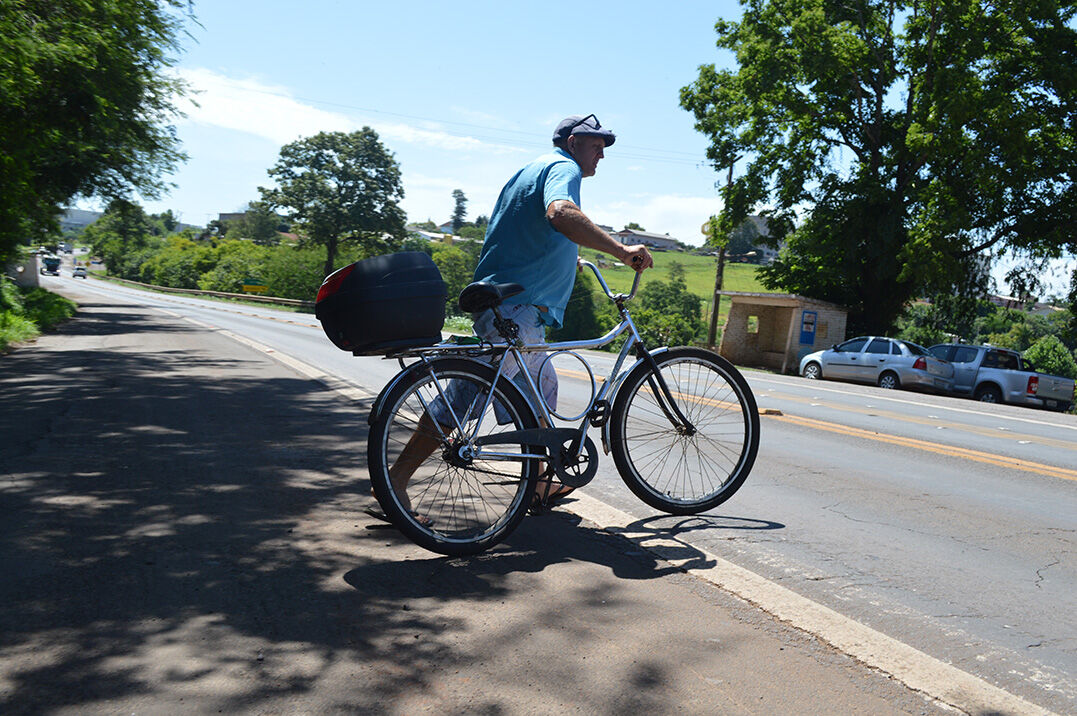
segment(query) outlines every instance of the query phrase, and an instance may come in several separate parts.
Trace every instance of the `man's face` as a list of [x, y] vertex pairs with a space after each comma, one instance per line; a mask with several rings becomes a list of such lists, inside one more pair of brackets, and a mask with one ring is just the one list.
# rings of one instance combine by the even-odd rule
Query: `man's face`
[[573, 135], [568, 138], [568, 145], [570, 152], [581, 168], [583, 177], [595, 176], [598, 161], [604, 157], [605, 140], [601, 137], [581, 135]]

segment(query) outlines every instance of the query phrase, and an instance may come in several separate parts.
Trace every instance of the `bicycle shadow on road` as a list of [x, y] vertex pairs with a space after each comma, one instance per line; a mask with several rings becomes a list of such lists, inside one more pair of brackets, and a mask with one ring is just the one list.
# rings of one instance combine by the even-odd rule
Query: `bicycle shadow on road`
[[[716, 561], [689, 543], [679, 538], [697, 531], [719, 529], [768, 530], [785, 528], [780, 523], [744, 518], [709, 516], [676, 517], [662, 516], [641, 519], [624, 528], [610, 529], [585, 525], [578, 515], [560, 509], [540, 516], [528, 516], [519, 528], [502, 544], [485, 553], [465, 558], [448, 558], [416, 548], [390, 524], [368, 523], [366, 539], [380, 541], [387, 560], [355, 568], [345, 575], [345, 581], [356, 589], [367, 590], [372, 585], [380, 585], [382, 595], [396, 597], [495, 598], [509, 596], [506, 576], [524, 573], [539, 573], [556, 565], [571, 562], [587, 562], [607, 568], [609, 574], [619, 580], [650, 580], [681, 572], [712, 567]], [[393, 559], [402, 548], [408, 555], [406, 559]]]

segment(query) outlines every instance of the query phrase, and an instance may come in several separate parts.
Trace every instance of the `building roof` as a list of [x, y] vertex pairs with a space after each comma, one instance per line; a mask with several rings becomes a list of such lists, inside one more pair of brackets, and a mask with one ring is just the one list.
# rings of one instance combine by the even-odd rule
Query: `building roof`
[[770, 293], [758, 292], [748, 292], [721, 290], [717, 294], [735, 299], [744, 299], [748, 302], [763, 305], [793, 306], [804, 304], [809, 304], [835, 310], [848, 311], [847, 307], [818, 299], [795, 294]]

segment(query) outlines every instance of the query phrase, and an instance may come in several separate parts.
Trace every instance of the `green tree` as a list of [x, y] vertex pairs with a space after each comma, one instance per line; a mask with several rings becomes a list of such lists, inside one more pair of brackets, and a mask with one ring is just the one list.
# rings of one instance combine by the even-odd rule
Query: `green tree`
[[702, 337], [704, 324], [701, 318], [702, 299], [698, 296], [689, 292], [686, 284], [684, 267], [674, 261], [670, 267], [670, 281], [657, 280], [649, 282], [640, 289], [638, 295], [639, 308], [633, 312], [633, 318], [647, 346], [674, 345], [688, 345]]
[[455, 232], [461, 237], [479, 241], [483, 241], [485, 237], [485, 228], [474, 225], [463, 225]]
[[191, 289], [199, 288], [199, 280], [205, 272], [212, 270], [218, 260], [218, 250], [180, 234], [165, 238], [161, 247], [139, 266], [139, 281], [162, 286]]
[[203, 290], [240, 293], [245, 279], [249, 277], [265, 280], [262, 275], [267, 259], [268, 248], [247, 241], [226, 239], [218, 245], [216, 260], [213, 266], [198, 278], [198, 288]]
[[458, 189], [452, 191], [454, 202], [454, 210], [452, 216], [452, 230], [455, 235], [464, 223], [466, 215], [466, 208], [467, 200], [462, 190]]
[[442, 244], [431, 244], [431, 256], [447, 285], [447, 310], [451, 313], [456, 314], [460, 313], [458, 302], [459, 295], [463, 288], [471, 282], [476, 263], [470, 255], [457, 246]]
[[630, 230], [639, 231], [646, 231], [642, 226], [635, 222], [630, 222], [624, 226], [624, 231], [632, 231]]
[[174, 233], [178, 227], [179, 223], [171, 209], [159, 214], [154, 214], [149, 217], [151, 221], [155, 226], [155, 234], [165, 235]]
[[280, 242], [279, 230], [282, 221], [265, 202], [255, 201], [249, 203], [242, 217], [230, 223], [227, 230], [228, 237], [238, 239], [248, 239], [259, 245], [273, 245]]
[[[766, 285], [848, 305], [853, 330], [886, 331], [911, 297], [951, 289], [969, 269], [969, 259], [991, 251], [1017, 253], [1037, 261], [1077, 248], [1077, 200], [1071, 167], [1077, 166], [1077, 66], [1075, 55], [1074, 4], [1057, 0], [963, 0], [941, 3], [918, 0], [755, 0], [745, 3], [740, 21], [717, 23], [718, 47], [735, 52], [737, 70], [701, 66], [698, 80], [681, 91], [681, 105], [694, 114], [697, 128], [711, 139], [707, 155], [719, 171], [739, 166], [739, 175], [723, 189], [722, 232], [727, 235], [757, 207], [767, 205], [771, 243], [787, 237], [787, 249], [775, 264], [760, 271]], [[1013, 277], [1031, 286], [1034, 276], [1027, 270]], [[805, 212], [799, 226], [792, 230], [798, 211]]]
[[566, 308], [562, 327], [549, 330], [549, 341], [585, 340], [601, 336], [617, 323], [613, 306], [605, 298], [596, 296], [596, 285], [589, 272], [577, 271], [572, 291]]
[[21, 240], [38, 238], [57, 229], [60, 209], [76, 196], [123, 197], [135, 190], [147, 199], [157, 197], [164, 185], [161, 179], [182, 159], [174, 129], [169, 124], [177, 114], [173, 102], [183, 85], [166, 71], [174, 62], [187, 4], [180, 0], [6, 0], [0, 6], [0, 262], [5, 264]]
[[267, 172], [277, 183], [277, 189], [259, 188], [266, 205], [284, 210], [300, 233], [301, 243], [325, 246], [324, 276], [333, 272], [338, 252], [346, 242], [361, 243], [369, 254], [384, 253], [405, 236], [405, 214], [398, 204], [404, 195], [399, 167], [392, 153], [386, 149], [372, 128], [366, 127], [353, 133], [325, 132], [285, 145], [276, 164]]
[[1077, 364], [1072, 353], [1068, 350], [1056, 336], [1048, 335], [1040, 338], [1024, 353], [1024, 357], [1028, 359], [1038, 371], [1073, 379], [1077, 379]]
[[90, 245], [94, 254], [102, 258], [110, 275], [136, 280], [141, 280], [139, 267], [152, 253], [152, 248], [161, 244], [161, 239], [153, 236], [154, 224], [139, 204], [125, 199], [113, 199], [99, 219], [85, 229], [83, 237]]

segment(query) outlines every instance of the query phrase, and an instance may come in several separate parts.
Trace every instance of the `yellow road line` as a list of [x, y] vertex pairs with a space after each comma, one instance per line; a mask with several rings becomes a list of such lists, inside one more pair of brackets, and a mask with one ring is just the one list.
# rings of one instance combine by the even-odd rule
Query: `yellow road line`
[[923, 450], [946, 456], [963, 458], [991, 465], [1016, 469], [1069, 480], [1077, 480], [1077, 471], [1019, 459], [910, 438], [889, 435], [814, 419], [788, 415], [769, 416], [777, 420], [834, 433], [874, 440], [900, 446]]
[[[761, 411], [761, 415], [765, 415], [769, 418], [803, 426], [849, 436], [863, 438], [914, 449], [922, 450], [946, 456], [962, 458], [986, 464], [1019, 470], [1069, 480], [1077, 481], [1077, 470], [1067, 469], [1020, 459], [911, 438], [890, 435], [815, 419], [782, 414], [774, 414]], [[720, 407], [739, 408], [736, 404], [728, 403], [698, 396], [689, 396], [695, 401]], [[558, 374], [587, 379], [586, 373], [569, 370], [558, 369]]]

